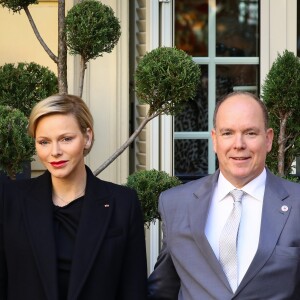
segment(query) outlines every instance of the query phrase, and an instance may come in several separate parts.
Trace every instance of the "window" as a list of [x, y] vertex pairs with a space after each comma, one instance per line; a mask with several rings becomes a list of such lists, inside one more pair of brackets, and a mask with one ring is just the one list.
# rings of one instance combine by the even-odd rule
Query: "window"
[[212, 127], [213, 110], [218, 99], [227, 93], [238, 90], [243, 90], [259, 94], [259, 0], [232, 0], [228, 1], [214, 0], [203, 0], [199, 1], [189, 0], [175, 0], [175, 14], [174, 18], [175, 26], [175, 46], [185, 51], [192, 56], [195, 62], [200, 66], [202, 75], [198, 93], [195, 99], [189, 101], [184, 112], [174, 117], [174, 174], [184, 181], [204, 176], [215, 171], [217, 164], [210, 139], [210, 131]]

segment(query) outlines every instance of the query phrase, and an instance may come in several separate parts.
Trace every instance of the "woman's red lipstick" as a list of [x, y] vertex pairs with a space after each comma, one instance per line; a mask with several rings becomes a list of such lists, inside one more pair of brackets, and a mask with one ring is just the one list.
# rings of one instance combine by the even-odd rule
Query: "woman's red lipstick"
[[57, 168], [62, 167], [67, 163], [67, 160], [62, 160], [64, 161], [50, 162], [50, 163], [52, 166]]

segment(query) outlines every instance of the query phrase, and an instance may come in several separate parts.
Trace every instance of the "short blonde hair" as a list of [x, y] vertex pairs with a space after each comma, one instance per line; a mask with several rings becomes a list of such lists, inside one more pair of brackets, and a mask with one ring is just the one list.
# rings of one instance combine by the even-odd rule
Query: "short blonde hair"
[[64, 94], [57, 94], [40, 101], [34, 106], [31, 112], [29, 119], [28, 132], [31, 137], [35, 138], [36, 130], [39, 120], [44, 117], [54, 114], [58, 114], [73, 115], [77, 121], [80, 129], [84, 135], [89, 127], [93, 134], [92, 142], [90, 148], [85, 150], [84, 155], [87, 155], [90, 151], [93, 145], [94, 139], [94, 128], [93, 130], [94, 123], [93, 118], [87, 106], [84, 101], [80, 98], [74, 95]]

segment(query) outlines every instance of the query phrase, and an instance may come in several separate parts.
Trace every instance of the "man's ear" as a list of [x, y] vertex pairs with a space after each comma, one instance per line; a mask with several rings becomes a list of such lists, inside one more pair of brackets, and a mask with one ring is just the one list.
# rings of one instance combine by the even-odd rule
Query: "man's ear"
[[214, 152], [216, 153], [217, 144], [216, 143], [216, 132], [214, 128], [211, 130], [211, 136], [213, 144]]

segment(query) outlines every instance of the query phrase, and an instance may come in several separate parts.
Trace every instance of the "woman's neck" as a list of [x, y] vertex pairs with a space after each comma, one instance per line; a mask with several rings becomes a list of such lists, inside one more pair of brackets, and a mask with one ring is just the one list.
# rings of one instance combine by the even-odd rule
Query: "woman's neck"
[[86, 184], [86, 178], [87, 176], [86, 171], [80, 176], [75, 176], [77, 177], [71, 179], [59, 178], [52, 178], [52, 199], [54, 204], [60, 206], [64, 206], [76, 199], [83, 196], [85, 194]]

